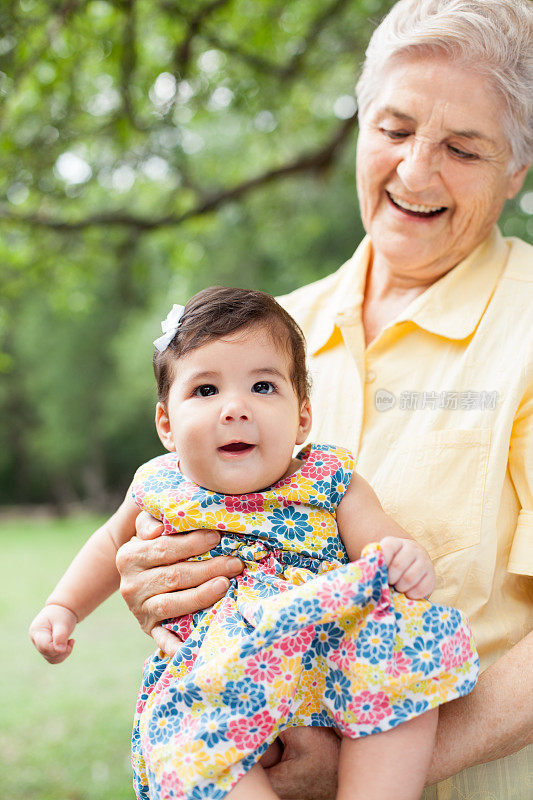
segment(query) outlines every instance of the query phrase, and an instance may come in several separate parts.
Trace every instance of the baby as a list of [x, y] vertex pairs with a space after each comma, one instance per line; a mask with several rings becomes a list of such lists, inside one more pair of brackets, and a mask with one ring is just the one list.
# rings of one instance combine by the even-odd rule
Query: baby
[[430, 604], [426, 599], [434, 587], [434, 571], [426, 550], [385, 514], [371, 488], [354, 470], [352, 454], [331, 444], [309, 444], [294, 457], [294, 447], [305, 442], [312, 424], [303, 335], [295, 322], [269, 295], [253, 291], [215, 287], [200, 292], [183, 307], [174, 306], [155, 345], [154, 366], [158, 387], [155, 427], [167, 452], [140, 468], [120, 509], [85, 543], [29, 630], [35, 646], [51, 664], [64, 660], [72, 652], [74, 626], [118, 587], [115, 551], [135, 534], [134, 521], [141, 507], [161, 519], [168, 535], [203, 528], [222, 531], [221, 542], [209, 555], [235, 554], [245, 562], [243, 573], [232, 580], [225, 597], [208, 609], [165, 623], [183, 642], [172, 659], [158, 651], [146, 661], [133, 735], [134, 782], [138, 800], [276, 798], [259, 760], [281, 731], [290, 726], [331, 726], [342, 736], [337, 798], [414, 800], [421, 794], [432, 753], [439, 705], [472, 690], [477, 674], [477, 658], [468, 624], [459, 611]]

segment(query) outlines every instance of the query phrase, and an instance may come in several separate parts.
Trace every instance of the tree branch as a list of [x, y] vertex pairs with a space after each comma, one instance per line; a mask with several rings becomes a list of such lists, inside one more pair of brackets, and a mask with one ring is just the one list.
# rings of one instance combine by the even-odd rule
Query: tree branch
[[51, 229], [61, 232], [75, 231], [97, 226], [129, 227], [138, 231], [146, 232], [168, 227], [178, 226], [191, 219], [214, 211], [229, 202], [241, 198], [258, 188], [296, 174], [308, 172], [323, 171], [330, 167], [357, 122], [357, 113], [340, 125], [331, 139], [319, 149], [313, 152], [304, 154], [282, 166], [268, 171], [232, 187], [205, 194], [194, 207], [181, 214], [172, 214], [150, 218], [140, 217], [122, 212], [111, 212], [92, 215], [83, 219], [72, 221], [57, 219], [44, 215], [23, 215], [11, 212], [5, 207], [0, 207], [0, 219]]

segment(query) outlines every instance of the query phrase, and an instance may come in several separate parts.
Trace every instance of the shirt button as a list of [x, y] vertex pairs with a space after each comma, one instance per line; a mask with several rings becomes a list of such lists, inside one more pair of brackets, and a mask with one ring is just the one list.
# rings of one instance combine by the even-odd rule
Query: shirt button
[[368, 383], [372, 383], [376, 378], [376, 373], [372, 370], [367, 370], [365, 376], [365, 382]]

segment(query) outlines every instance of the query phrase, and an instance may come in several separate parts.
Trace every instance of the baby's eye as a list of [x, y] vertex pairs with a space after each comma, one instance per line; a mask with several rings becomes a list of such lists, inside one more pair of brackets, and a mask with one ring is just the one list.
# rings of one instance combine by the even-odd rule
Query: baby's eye
[[215, 385], [208, 384], [204, 384], [195, 388], [192, 395], [199, 397], [207, 397], [215, 395], [219, 392]]
[[260, 381], [255, 383], [252, 387], [252, 392], [256, 393], [265, 394], [270, 394], [276, 391], [276, 387], [272, 382], [268, 381]]

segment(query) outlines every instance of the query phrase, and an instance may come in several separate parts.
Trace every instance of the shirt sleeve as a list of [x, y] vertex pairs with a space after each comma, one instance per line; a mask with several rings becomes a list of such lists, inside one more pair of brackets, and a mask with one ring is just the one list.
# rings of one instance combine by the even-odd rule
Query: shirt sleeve
[[[519, 500], [521, 507], [511, 548], [507, 569], [513, 573], [533, 576], [533, 374], [530, 377], [528, 389], [515, 417], [511, 436], [509, 462], [511, 475]], [[533, 364], [529, 371], [533, 373]]]

